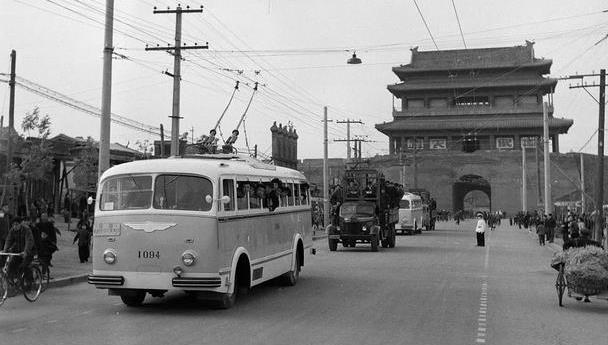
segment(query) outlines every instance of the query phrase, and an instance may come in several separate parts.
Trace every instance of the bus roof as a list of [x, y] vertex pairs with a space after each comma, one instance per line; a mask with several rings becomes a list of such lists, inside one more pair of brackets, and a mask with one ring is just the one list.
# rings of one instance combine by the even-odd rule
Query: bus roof
[[172, 157], [164, 159], [157, 159], [141, 160], [117, 165], [109, 169], [103, 173], [101, 180], [113, 175], [156, 173], [166, 173], [199, 174], [207, 176], [212, 179], [216, 179], [224, 175], [243, 175], [287, 179], [306, 180], [305, 176], [299, 171], [266, 163], [245, 155], [220, 155], [195, 155], [183, 157]]

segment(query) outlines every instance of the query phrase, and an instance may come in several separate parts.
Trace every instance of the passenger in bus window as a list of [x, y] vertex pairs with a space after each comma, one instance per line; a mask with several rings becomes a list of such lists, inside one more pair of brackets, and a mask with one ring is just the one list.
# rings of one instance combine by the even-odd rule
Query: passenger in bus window
[[265, 187], [265, 206], [263, 207], [267, 207], [270, 211], [274, 211], [278, 206], [279, 208], [279, 199], [276, 188], [273, 186], [277, 185], [274, 182], [271, 186], [271, 184], [266, 184]]
[[237, 204], [238, 210], [247, 210], [248, 208], [248, 199], [247, 201], [248, 193], [248, 187], [249, 185], [242, 181], [238, 181], [237, 184]]

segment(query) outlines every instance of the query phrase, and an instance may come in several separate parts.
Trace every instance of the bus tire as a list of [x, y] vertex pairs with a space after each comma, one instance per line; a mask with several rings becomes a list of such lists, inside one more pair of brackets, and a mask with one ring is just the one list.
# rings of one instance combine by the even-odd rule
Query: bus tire
[[296, 253], [295, 262], [295, 270], [290, 271], [285, 274], [284, 277], [284, 281], [286, 286], [295, 286], [297, 283], [301, 269], [300, 257], [300, 253], [298, 249], [298, 252]]
[[331, 251], [335, 251], [337, 250], [338, 240], [336, 239], [328, 239], [328, 244], [330, 252]]
[[373, 235], [370, 242], [371, 242], [371, 251], [374, 252], [378, 252], [379, 241], [377, 233], [376, 235]]
[[141, 290], [137, 290], [132, 292], [126, 293], [120, 295], [122, 302], [126, 305], [130, 307], [137, 307], [142, 305], [144, 300], [146, 296], [146, 292]]

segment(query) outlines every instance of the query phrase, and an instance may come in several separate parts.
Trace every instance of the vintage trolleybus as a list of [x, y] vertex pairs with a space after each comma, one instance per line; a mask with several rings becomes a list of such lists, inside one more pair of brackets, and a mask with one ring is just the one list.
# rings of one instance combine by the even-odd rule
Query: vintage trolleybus
[[304, 262], [305, 251], [312, 247], [312, 232], [309, 187], [305, 177], [298, 171], [266, 164], [247, 156], [221, 155], [199, 155], [195, 157], [146, 160], [122, 164], [108, 170], [101, 176], [95, 214], [93, 249], [93, 272], [87, 280], [98, 288], [108, 289], [110, 295], [119, 295], [124, 303], [130, 306], [140, 305], [148, 293], [153, 296], [161, 296], [169, 290], [183, 290], [214, 302], [221, 308], [230, 308], [234, 303], [238, 293], [268, 280], [279, 277], [288, 285], [295, 285]]

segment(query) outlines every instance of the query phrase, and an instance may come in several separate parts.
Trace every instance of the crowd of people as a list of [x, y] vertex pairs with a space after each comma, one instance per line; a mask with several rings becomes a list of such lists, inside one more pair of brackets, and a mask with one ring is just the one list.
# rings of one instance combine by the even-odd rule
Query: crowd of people
[[[8, 269], [9, 275], [14, 276], [18, 272], [22, 272], [32, 261], [36, 256], [43, 268], [52, 267], [53, 254], [59, 250], [58, 246], [57, 237], [62, 235], [60, 230], [56, 227], [52, 213], [48, 213], [45, 207], [32, 208], [26, 217], [15, 215], [10, 212], [9, 207], [5, 204], [0, 212], [0, 252], [21, 254], [12, 258]], [[88, 262], [92, 231], [92, 218], [85, 209], [82, 213], [76, 228], [76, 235], [73, 242], [78, 241], [80, 263]], [[4, 265], [6, 259], [3, 255], [0, 259], [0, 268]], [[45, 269], [43, 274], [47, 274]]]

